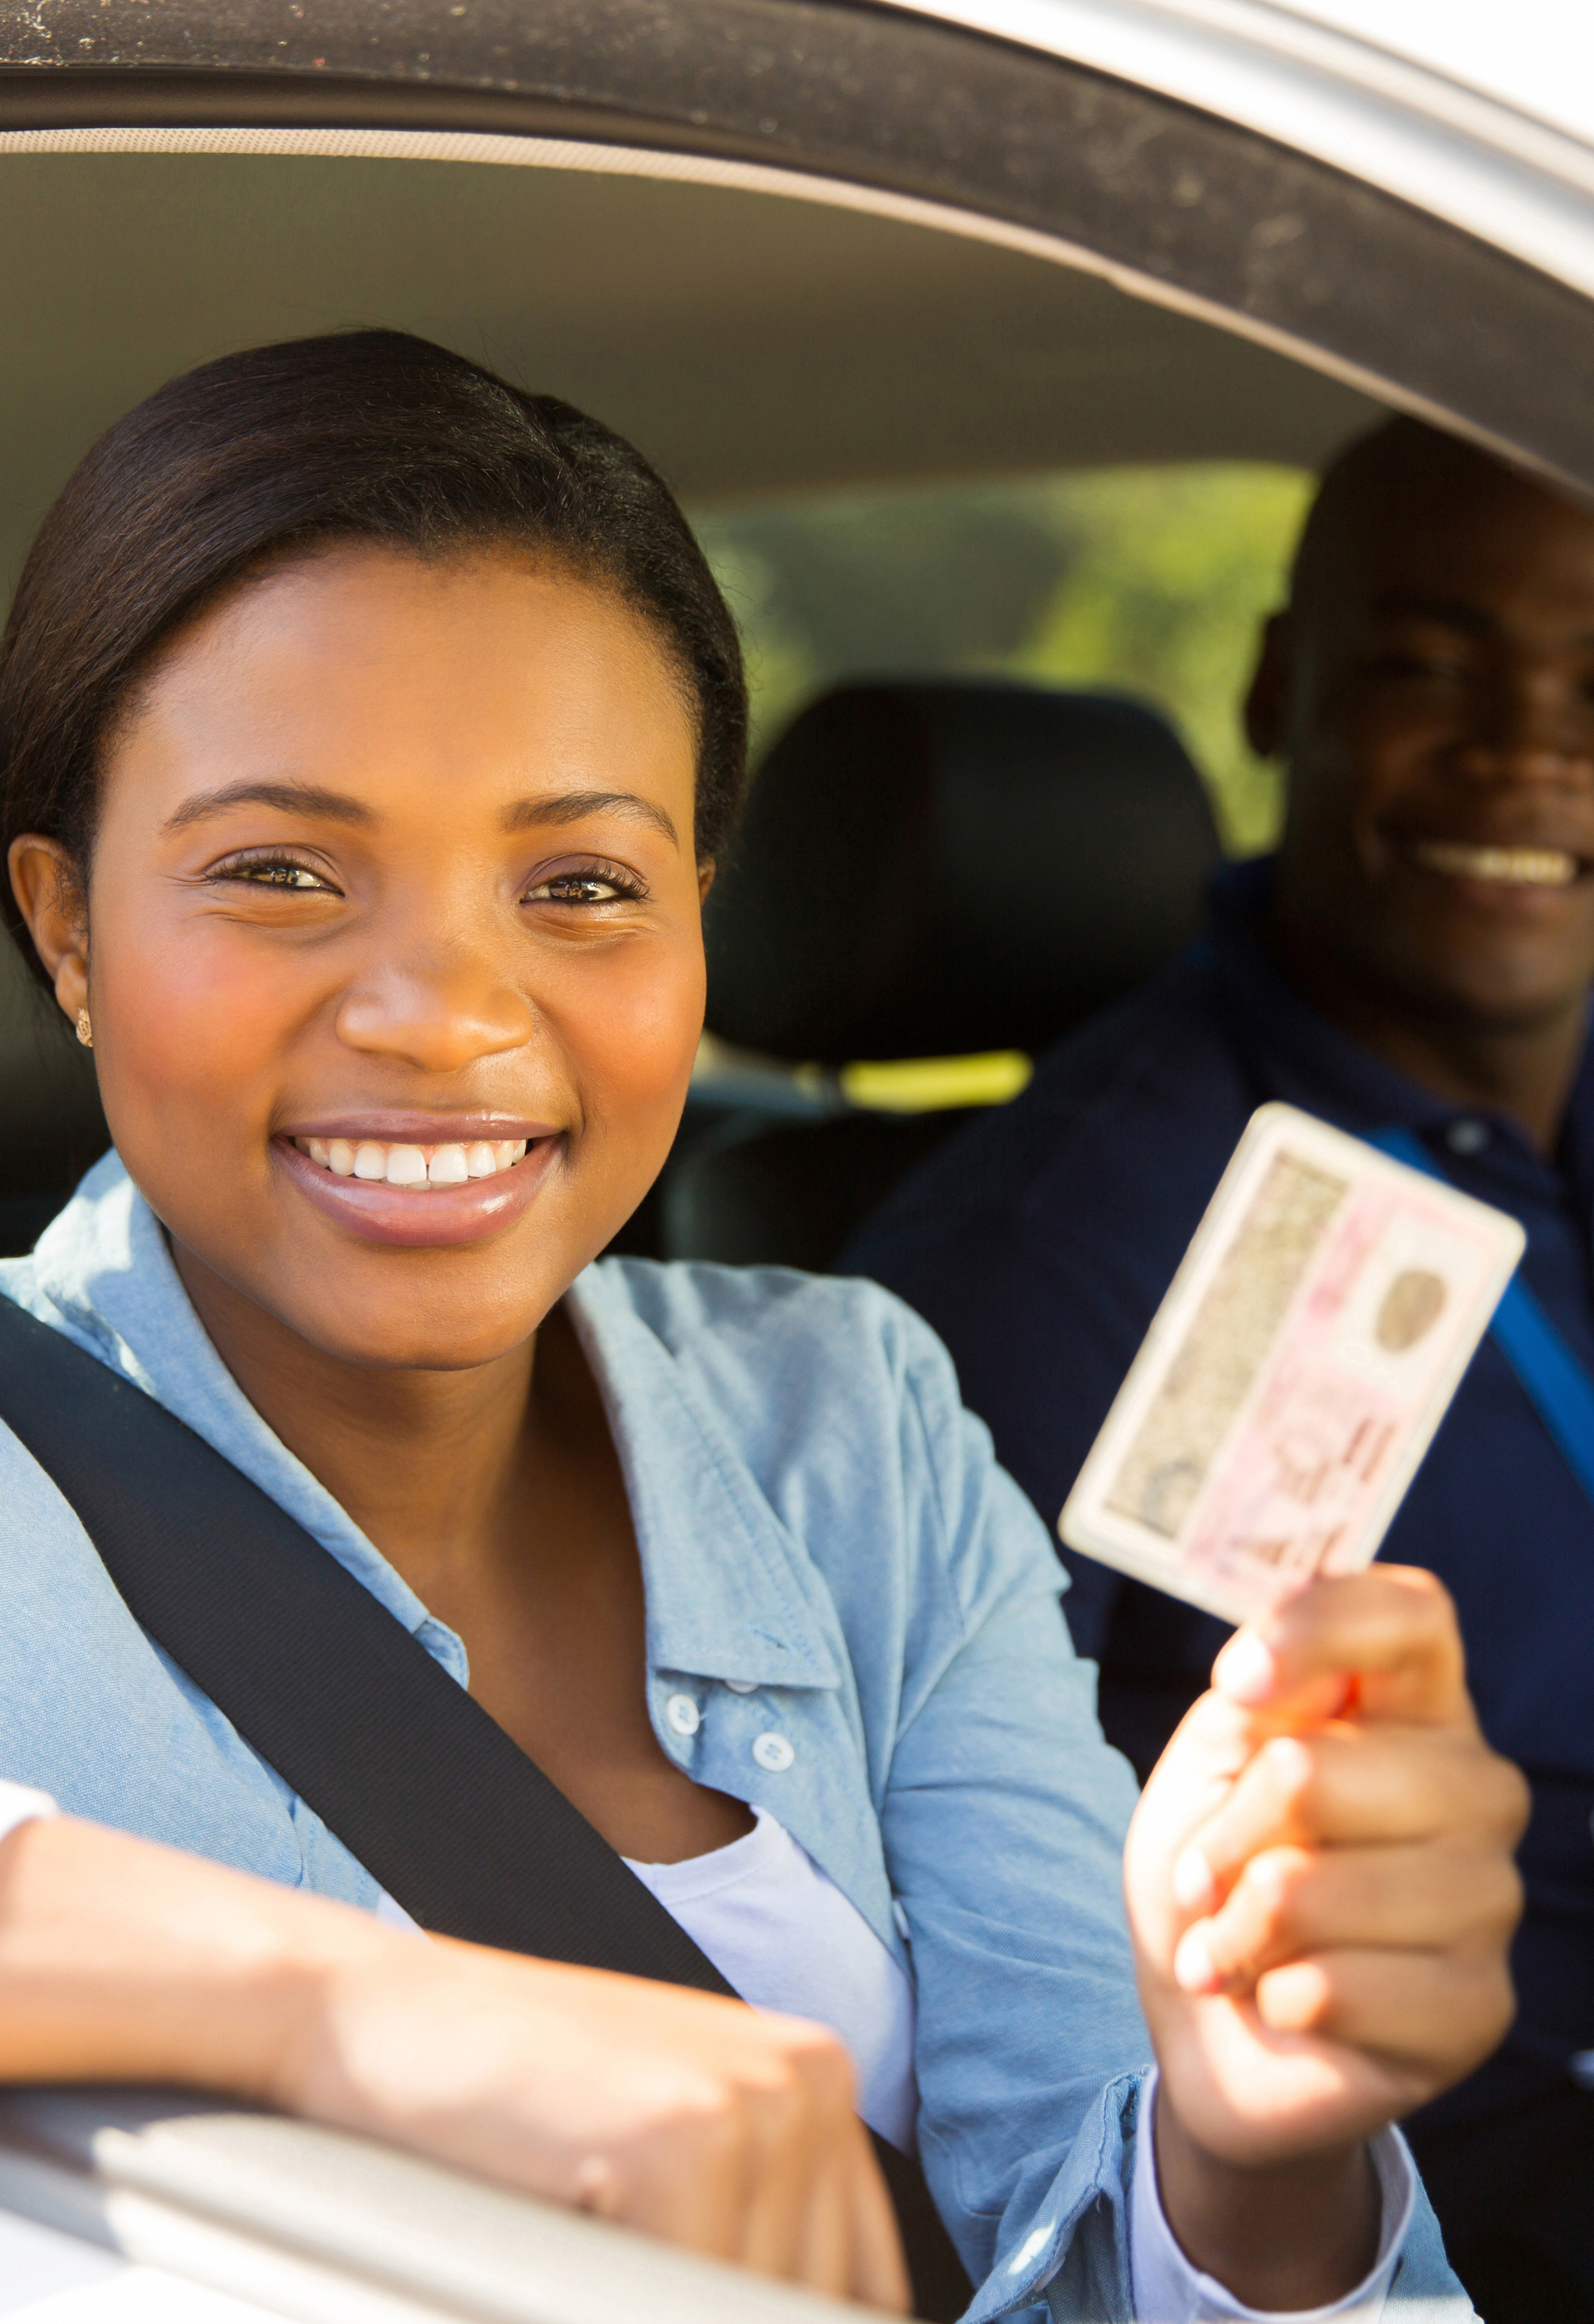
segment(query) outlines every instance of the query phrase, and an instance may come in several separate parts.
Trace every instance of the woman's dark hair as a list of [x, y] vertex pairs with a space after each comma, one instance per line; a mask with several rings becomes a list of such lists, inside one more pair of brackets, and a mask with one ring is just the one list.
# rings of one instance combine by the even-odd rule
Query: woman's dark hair
[[[693, 702], [698, 733], [696, 842], [700, 858], [717, 853], [737, 808], [744, 774], [747, 704], [737, 630], [702, 553], [665, 483], [624, 439], [555, 398], [524, 392], [447, 349], [400, 331], [372, 330], [306, 338], [227, 355], [168, 383], [98, 438], [49, 512], [29, 553], [0, 647], [0, 846], [29, 830], [59, 839], [86, 872], [94, 835], [102, 741], [163, 641], [249, 570], [302, 547], [362, 538], [428, 558], [480, 544], [526, 546], [611, 586], [660, 634]], [[3, 887], [13, 933], [27, 946], [7, 884]]]

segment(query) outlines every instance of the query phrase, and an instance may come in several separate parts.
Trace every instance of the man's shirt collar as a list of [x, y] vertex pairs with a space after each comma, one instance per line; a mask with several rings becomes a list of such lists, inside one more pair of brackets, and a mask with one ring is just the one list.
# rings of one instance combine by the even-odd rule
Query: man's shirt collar
[[1321, 1014], [1285, 980], [1267, 949], [1263, 930], [1272, 895], [1275, 858], [1264, 857], [1225, 866], [1212, 884], [1209, 928], [1198, 944], [1218, 978], [1234, 1026], [1269, 1093], [1359, 1135], [1398, 1124], [1426, 1137], [1430, 1145], [1477, 1161], [1487, 1146], [1489, 1166], [1522, 1181], [1524, 1191], [1543, 1191], [1549, 1179], [1569, 1182], [1580, 1200], [1594, 1201], [1594, 1041], [1586, 1040], [1555, 1163], [1534, 1148], [1522, 1125], [1506, 1114], [1456, 1104], [1413, 1080]]

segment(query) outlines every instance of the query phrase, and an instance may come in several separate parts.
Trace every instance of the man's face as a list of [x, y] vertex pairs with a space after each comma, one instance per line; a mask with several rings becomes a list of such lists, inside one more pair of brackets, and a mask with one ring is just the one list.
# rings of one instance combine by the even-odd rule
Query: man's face
[[1292, 771], [1278, 891], [1280, 918], [1297, 945], [1308, 943], [1318, 975], [1339, 970], [1385, 1005], [1499, 1028], [1540, 1024], [1580, 1005], [1594, 976], [1594, 519], [1470, 452], [1442, 447], [1406, 463], [1381, 492], [1368, 476], [1330, 533], [1293, 612], [1271, 633], [1249, 708], [1253, 741], [1288, 752]]

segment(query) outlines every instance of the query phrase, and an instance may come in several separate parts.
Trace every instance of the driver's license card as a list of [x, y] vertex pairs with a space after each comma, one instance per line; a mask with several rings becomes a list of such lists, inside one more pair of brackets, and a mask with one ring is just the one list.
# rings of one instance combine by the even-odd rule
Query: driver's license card
[[1067, 1545], [1237, 1623], [1251, 1617], [1316, 1573], [1354, 1571], [1369, 1563], [1488, 1324], [1525, 1243], [1517, 1221], [1289, 1106], [1272, 1102], [1254, 1114], [1064, 1508], [1058, 1528]]

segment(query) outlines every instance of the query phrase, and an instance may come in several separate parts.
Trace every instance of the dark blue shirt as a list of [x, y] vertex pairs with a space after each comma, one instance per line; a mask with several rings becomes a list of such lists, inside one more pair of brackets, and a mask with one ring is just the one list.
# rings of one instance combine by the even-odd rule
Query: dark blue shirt
[[[1053, 1524], [1249, 1114], [1265, 1100], [1282, 1099], [1354, 1133], [1401, 1123], [1415, 1132], [1456, 1185], [1518, 1217], [1528, 1232], [1523, 1275], [1572, 1349], [1594, 1370], [1594, 1048], [1585, 1051], [1557, 1154], [1544, 1158], [1508, 1119], [1450, 1104], [1409, 1080], [1317, 1014], [1278, 975], [1259, 940], [1271, 864], [1232, 866], [1219, 878], [1209, 933], [1166, 972], [1048, 1055], [1024, 1096], [956, 1136], [862, 1229], [841, 1264], [880, 1280], [916, 1305], [951, 1347], [967, 1402], [991, 1425], [999, 1455]], [[1501, 2100], [1594, 2042], [1594, 1510], [1493, 1341], [1486, 1338], [1386, 1538], [1383, 1555], [1438, 1572], [1459, 1607], [1473, 1694], [1488, 1739], [1528, 1774], [1535, 1806], [1521, 1857], [1529, 1907], [1514, 1958], [1521, 2015], [1506, 2052], [1446, 2105], [1463, 2112]], [[1064, 1554], [1074, 1582], [1066, 1605], [1078, 1648], [1101, 1661], [1103, 1724], [1145, 1772], [1205, 1677], [1224, 1627], [1072, 1552]]]

